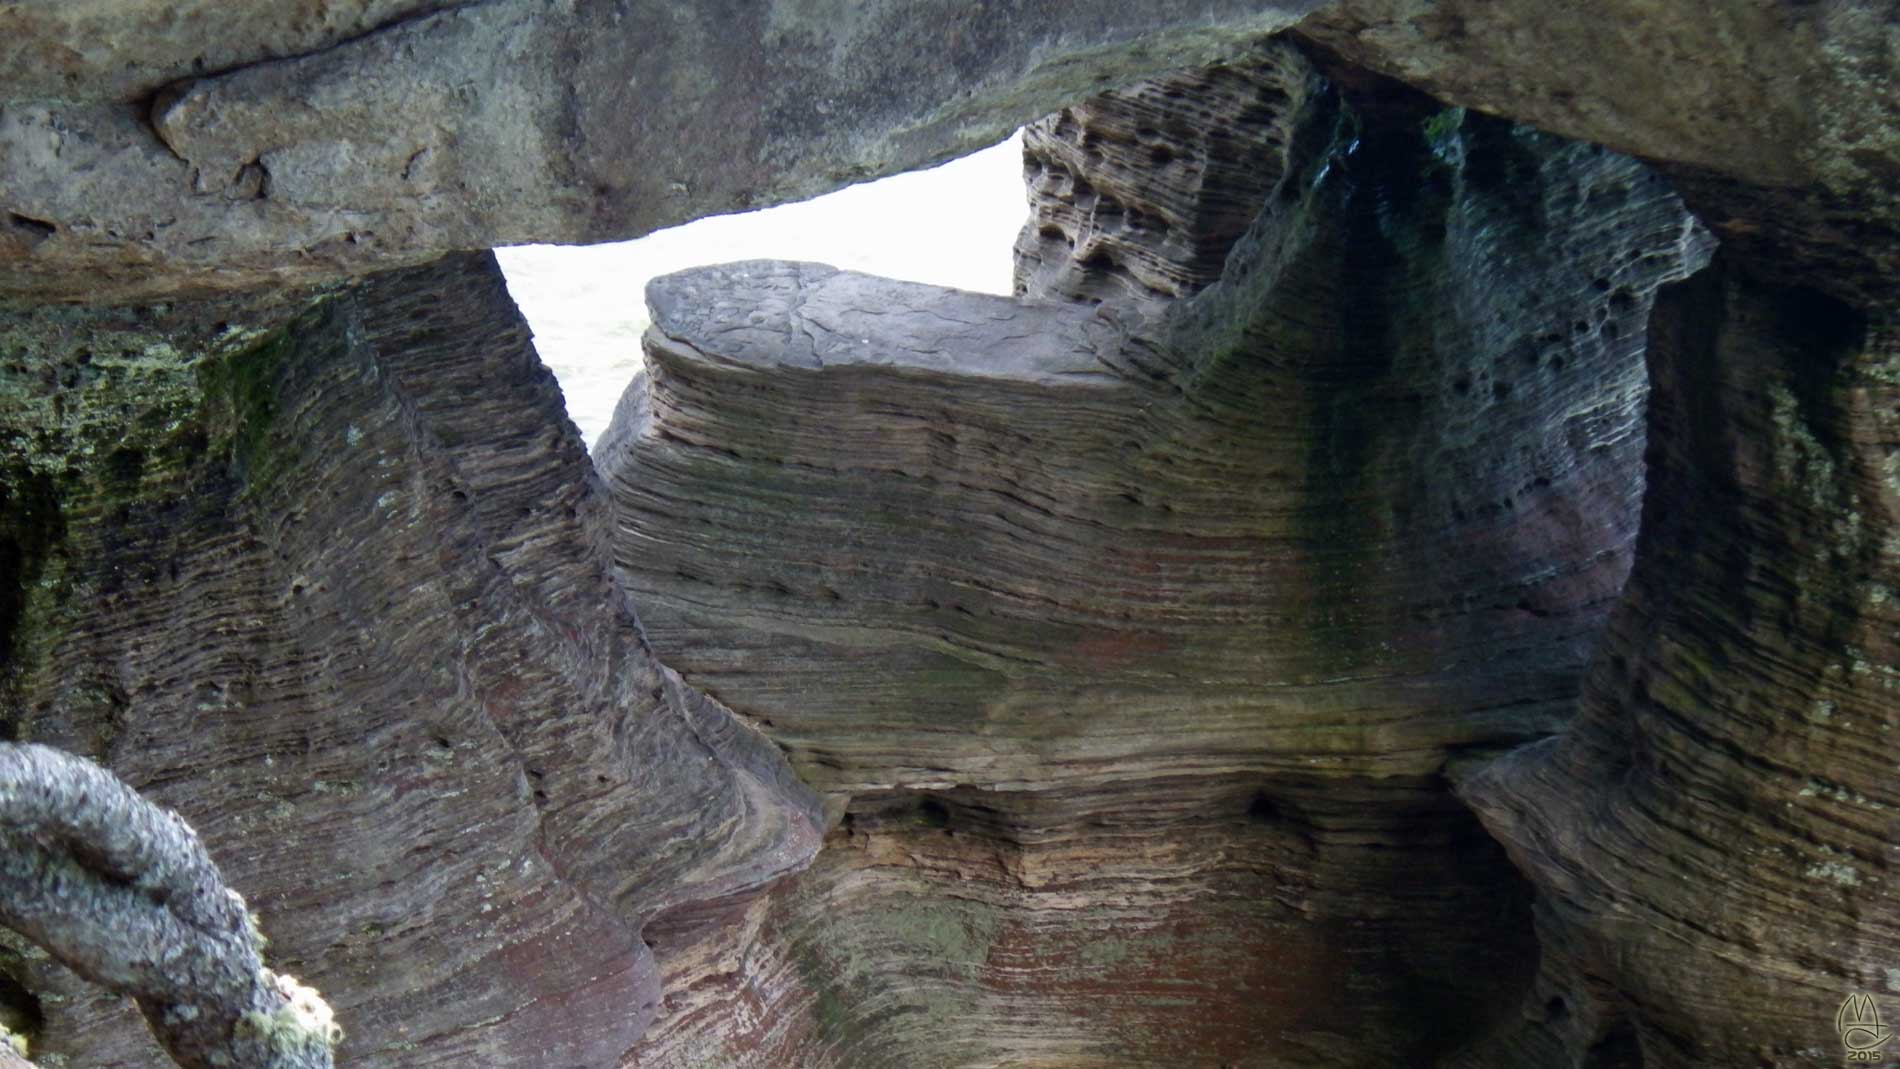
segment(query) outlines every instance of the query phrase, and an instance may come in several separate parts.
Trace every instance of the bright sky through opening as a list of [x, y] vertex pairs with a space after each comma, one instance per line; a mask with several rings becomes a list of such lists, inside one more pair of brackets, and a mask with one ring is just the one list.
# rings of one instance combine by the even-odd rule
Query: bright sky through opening
[[572, 418], [591, 447], [606, 428], [619, 397], [641, 365], [640, 338], [649, 323], [643, 293], [649, 279], [696, 265], [754, 259], [805, 260], [905, 280], [1000, 294], [1012, 292], [1012, 244], [1027, 215], [1019, 135], [996, 146], [930, 170], [908, 173], [848, 188], [813, 200], [754, 212], [703, 219], [629, 242], [588, 246], [520, 246], [496, 250], [511, 291], [532, 329], [541, 359], [558, 377]]

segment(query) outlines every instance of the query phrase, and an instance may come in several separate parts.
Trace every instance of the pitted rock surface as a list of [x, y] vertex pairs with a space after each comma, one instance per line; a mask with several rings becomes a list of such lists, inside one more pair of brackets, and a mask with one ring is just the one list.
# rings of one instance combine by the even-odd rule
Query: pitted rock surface
[[[1900, 718], [1900, 619], [1893, 597], [1900, 551], [1900, 337], [1827, 296], [1768, 287], [1719, 263], [1660, 296], [1652, 328], [1651, 467], [1638, 562], [1585, 691], [1580, 722], [1568, 736], [1516, 752], [1473, 777], [1463, 792], [1541, 889], [1539, 931], [1547, 960], [1547, 994], [1578, 1010], [1548, 1024], [1576, 1048], [1624, 1031], [1639, 1043], [1646, 1067], [1838, 1063], [1836, 1013], [1850, 992], [1891, 992], [1900, 905], [1892, 887], [1900, 833], [1891, 741]], [[1528, 1064], [1550, 1041], [1533, 1030], [1483, 1064]], [[1563, 975], [1596, 977], [1598, 986], [1555, 984]]]
[[1278, 41], [1230, 63], [1140, 82], [1069, 107], [1024, 129], [1024, 155], [1031, 214], [1016, 243], [1016, 295], [1083, 299], [1176, 298], [1192, 295], [1219, 278], [1228, 254], [1284, 174], [1295, 130], [1320, 82], [1311, 64], [1291, 45]]

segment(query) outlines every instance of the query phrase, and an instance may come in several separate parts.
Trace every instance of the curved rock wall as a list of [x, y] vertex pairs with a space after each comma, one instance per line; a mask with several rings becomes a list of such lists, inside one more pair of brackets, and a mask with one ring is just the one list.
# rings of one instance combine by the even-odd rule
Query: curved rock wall
[[[1473, 1041], [1510, 1014], [1537, 964], [1523, 893], [1440, 777], [1456, 755], [1536, 737], [1564, 723], [1595, 636], [1625, 577], [1641, 485], [1642, 329], [1654, 287], [1697, 266], [1707, 246], [1663, 183], [1631, 160], [1430, 105], [1390, 87], [1344, 100], [1283, 51], [1288, 107], [1257, 148], [1288, 161], [1218, 283], [1188, 302], [1106, 296], [1127, 283], [1072, 272], [1078, 304], [980, 297], [792, 264], [752, 263], [687, 272], [652, 284], [647, 374], [628, 394], [600, 453], [615, 492], [619, 570], [662, 657], [759, 726], [826, 797], [835, 824], [812, 870], [774, 895], [736, 979], [762, 1028], [735, 1028], [715, 1015], [649, 1040], [639, 1065], [686, 1065], [709, 1040], [720, 1064], [1365, 1065], [1385, 1057], [1420, 1065]], [[1245, 193], [1199, 188], [1214, 207]], [[1115, 101], [1166, 96], [1144, 84]]]
[[[24, 598], [5, 608], [7, 733], [95, 757], [191, 822], [272, 937], [268, 959], [324, 991], [349, 1033], [338, 1055], [345, 1064], [612, 1064], [640, 1035], [660, 996], [641, 926], [674, 912], [738, 901], [808, 860], [817, 843], [818, 812], [774, 750], [651, 659], [609, 574], [603, 494], [491, 259], [481, 255], [381, 277], [362, 288], [146, 309], [42, 310], [4, 322], [8, 514], [0, 549], [27, 576]], [[40, 998], [46, 1020], [33, 1049], [50, 1064], [147, 1066], [163, 1063], [137, 1016], [43, 961], [5, 955]]]
[[1900, 715], [1900, 635], [1891, 586], [1900, 564], [1900, 350], [1892, 330], [1823, 295], [1769, 287], [1724, 263], [1660, 297], [1652, 330], [1651, 470], [1638, 565], [1586, 689], [1581, 720], [1567, 737], [1515, 752], [1466, 783], [1464, 793], [1540, 888], [1540, 940], [1559, 967], [1596, 978], [1616, 993], [1610, 1006], [1590, 1006], [1588, 989], [1551, 990], [1553, 1026], [1569, 1031], [1570, 1001], [1586, 1016], [1619, 1023], [1639, 1042], [1647, 1067], [1747, 1064], [1836, 1064], [1840, 1053], [1833, 1021], [1847, 993], [1900, 991], [1900, 909], [1890, 884], [1900, 837], [1890, 739]]

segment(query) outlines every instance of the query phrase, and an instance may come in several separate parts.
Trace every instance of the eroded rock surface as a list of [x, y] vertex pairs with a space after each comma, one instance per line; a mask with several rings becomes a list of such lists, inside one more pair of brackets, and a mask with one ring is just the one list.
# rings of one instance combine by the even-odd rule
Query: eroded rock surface
[[[1553, 4], [1338, 0], [1297, 29], [1317, 72], [1286, 48], [1235, 60], [1239, 43], [1299, 18], [1312, 4], [711, 6], [529, 0], [226, 4], [94, 0], [0, 8], [0, 425], [0, 730], [94, 756], [193, 821], [275, 939], [269, 954], [326, 990], [347, 1026], [346, 1065], [1312, 1065], [1838, 1065], [1834, 1011], [1849, 992], [1900, 990], [1889, 745], [1895, 702], [1894, 295], [1900, 248], [1895, 19], [1873, 3]], [[697, 273], [662, 286], [652, 375], [622, 412], [609, 506], [488, 263], [465, 257], [321, 292], [310, 285], [506, 240], [595, 240], [796, 196], [953, 154], [1059, 105], [1069, 110], [1031, 133], [1035, 217], [1020, 248], [1026, 302], [983, 299], [779, 264]], [[31, 1024], [35, 1053], [101, 1067], [158, 1063], [141, 1024], [10, 936], [0, 936], [0, 1025]], [[1659, 173], [1724, 244], [1716, 270], [1663, 292], [1647, 358], [1657, 403], [1644, 421], [1643, 336], [1655, 287], [1695, 269], [1703, 247]], [[25, 306], [217, 290], [225, 299], [61, 310]], [[1220, 57], [1226, 65], [1082, 98], [1135, 75]], [[1477, 112], [1522, 119], [1653, 163], [1560, 142]], [[662, 668], [615, 582], [639, 594]], [[1362, 67], [1401, 79], [1472, 115], [1394, 88]]]
[[1566, 7], [1484, 0], [1339, 0], [1302, 24], [1298, 32], [1354, 62], [1389, 74], [1445, 100], [1530, 122], [1558, 134], [1600, 143], [1656, 162], [1715, 233], [1759, 272], [1856, 302], [1890, 303], [1900, 272], [1900, 29], [1890, 6], [1846, 0], [1768, 4], [1733, 0], [1661, 8], [1644, 0]]
[[[640, 929], [679, 911], [741, 901], [808, 860], [818, 841], [816, 801], [792, 780], [777, 752], [654, 661], [609, 573], [605, 500], [549, 375], [536, 360], [490, 256], [387, 275], [359, 288], [144, 309], [46, 310], [0, 320], [7, 397], [4, 555], [24, 574], [23, 597], [5, 604], [5, 732], [95, 757], [194, 824], [232, 885], [242, 888], [272, 941], [267, 960], [324, 990], [346, 1029], [340, 1064], [612, 1065], [639, 1037], [659, 998], [658, 977]], [[162, 1065], [137, 1016], [18, 947], [5, 961], [39, 995], [45, 1020], [33, 1050], [88, 1066]]]
[[[1645, 1066], [1837, 1064], [1840, 1054], [1832, 1024], [1846, 994], [1900, 987], [1900, 901], [1891, 885], [1900, 835], [1892, 743], [1900, 712], [1900, 633], [1892, 586], [1900, 572], [1900, 349], [1892, 329], [1817, 293], [1776, 290], [1723, 264], [1660, 297], [1652, 330], [1651, 467], [1639, 561], [1586, 690], [1582, 718], [1569, 736], [1514, 753], [1469, 782], [1464, 792], [1541, 888], [1539, 932], [1554, 974], [1593, 977], [1606, 988], [1548, 983], [1553, 1028], [1579, 1048], [1625, 1029], [1640, 1045]], [[1517, 1036], [1519, 1062], [1549, 1038]], [[1578, 1036], [1578, 1021], [1598, 1021], [1595, 1035]]]
[[[618, 568], [662, 657], [761, 727], [826, 797], [835, 824], [813, 869], [773, 894], [723, 996], [760, 1008], [747, 1015], [698, 1011], [693, 1029], [658, 1023], [640, 1065], [690, 1064], [707, 1043], [729, 1064], [1423, 1065], [1509, 1023], [1537, 965], [1526, 894], [1443, 782], [1449, 759], [1555, 731], [1568, 716], [1593, 639], [1625, 578], [1641, 483], [1642, 329], [1653, 287], [1696, 266], [1706, 245], [1662, 182], [1630, 160], [1384, 90], [1364, 96], [1288, 91], [1266, 155], [1287, 161], [1218, 284], [1186, 302], [1106, 296], [1099, 304], [986, 298], [792, 264], [753, 263], [687, 272], [652, 284], [647, 378], [630, 391], [600, 453], [616, 494]], [[1147, 265], [1205, 263], [1205, 251], [1159, 245]], [[1281, 53], [1291, 89], [1316, 85], [1310, 69]]]
[[1283, 178], [1296, 124], [1320, 83], [1307, 60], [1291, 45], [1277, 43], [1224, 65], [1180, 72], [1093, 97], [1024, 128], [1024, 154], [1031, 215], [1016, 243], [1016, 295], [1080, 299], [1177, 298], [1194, 294], [1219, 278], [1229, 250], [1258, 215], [1267, 195]]

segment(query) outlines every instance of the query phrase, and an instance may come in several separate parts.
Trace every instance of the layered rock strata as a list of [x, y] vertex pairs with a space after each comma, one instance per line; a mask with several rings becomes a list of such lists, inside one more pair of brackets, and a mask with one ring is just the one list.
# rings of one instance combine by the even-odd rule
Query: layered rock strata
[[[661, 997], [642, 926], [700, 908], [734, 908], [815, 850], [820, 816], [773, 748], [654, 661], [609, 573], [605, 496], [488, 255], [382, 276], [360, 288], [146, 308], [46, 309], [0, 319], [8, 439], [0, 552], [25, 581], [0, 614], [6, 658], [4, 732], [100, 759], [153, 799], [184, 814], [269, 933], [268, 963], [323, 989], [345, 1027], [341, 1065], [613, 1065], [640, 1035]], [[164, 1063], [136, 1016], [31, 951], [9, 943], [0, 970], [35, 998], [42, 1019], [32, 1049], [48, 1064], [145, 1067]]]
[[[1306, 6], [825, 8], [527, 2], [204, 5], [117, 0], [0, 10], [0, 385], [0, 730], [96, 756], [192, 820], [276, 939], [270, 954], [329, 992], [363, 1064], [1558, 1065], [1837, 1064], [1834, 1010], [1853, 991], [1893, 997], [1891, 698], [1893, 299], [1899, 255], [1894, 20], [1870, 3], [1549, 4], [1338, 0], [1299, 27], [1332, 76], [1375, 98], [1348, 110], [1271, 58], [1088, 102], [1037, 134], [1038, 214], [1023, 290], [1101, 306], [976, 301], [783, 266], [681, 283], [648, 391], [630, 399], [616, 462], [617, 531], [491, 269], [467, 258], [333, 292], [282, 289], [497, 241], [615, 237], [936, 159], [1131, 74], [1225, 54]], [[1651, 288], [1695, 263], [1675, 205], [1630, 162], [1386, 93], [1356, 63], [1463, 104], [1650, 159], [1724, 243], [1718, 271], [1664, 293], [1652, 348], [1651, 476], [1634, 574], [1569, 734], [1487, 763], [1499, 749], [1559, 727], [1628, 559], [1642, 446], [1640, 340]], [[68, 1065], [154, 1065], [159, 1056], [132, 1015], [0, 934], [0, 1021]], [[653, 662], [614, 586], [607, 544], [653, 605], [654, 641], [753, 720], [749, 727]], [[20, 296], [79, 302], [272, 285], [218, 301], [28, 311]], [[776, 750], [825, 792], [827, 850], [795, 883], [821, 821]], [[1252, 194], [1268, 209], [1230, 255], [1217, 231]], [[1250, 158], [1208, 126], [1294, 135]]]
[[[1284, 106], [1259, 151], [1280, 173], [1218, 283], [1188, 301], [1120, 297], [1162, 263], [1186, 280], [1210, 248], [1157, 243], [1113, 281], [1079, 239], [1071, 265], [1042, 254], [1031, 276], [1077, 281], [1075, 303], [978, 297], [789, 263], [699, 269], [652, 284], [647, 376], [631, 389], [600, 452], [616, 496], [618, 569], [662, 658], [758, 725], [825, 796], [834, 825], [814, 869], [772, 895], [722, 995], [758, 1008], [738, 1023], [701, 1010], [694, 1030], [658, 1023], [639, 1065], [689, 1065], [711, 1043], [720, 1064], [1422, 1065], [1510, 1024], [1538, 962], [1526, 893], [1443, 781], [1449, 760], [1553, 732], [1568, 717], [1591, 644], [1625, 577], [1641, 485], [1642, 330], [1653, 288], [1699, 264], [1705, 242], [1661, 181], [1630, 160], [1384, 90], [1347, 102], [1282, 52]], [[1042, 188], [1050, 218], [1074, 206], [1071, 186]]]
[[[1900, 990], [1900, 901], [1892, 888], [1900, 831], [1892, 752], [1900, 710], [1900, 615], [1892, 593], [1900, 572], [1900, 340], [1891, 327], [1822, 295], [1766, 285], [1726, 262], [1660, 297], [1652, 329], [1651, 466], [1637, 566], [1586, 688], [1582, 717], [1568, 736], [1517, 752], [1472, 778], [1463, 791], [1541, 889], [1539, 934], [1554, 975], [1591, 976], [1594, 986], [1547, 984], [1547, 1025], [1578, 1049], [1627, 1034], [1645, 1066], [1837, 1064], [1841, 1053], [1835, 1013], [1850, 993]], [[1511, 1065], [1547, 1048], [1549, 1036], [1516, 1036]]]

